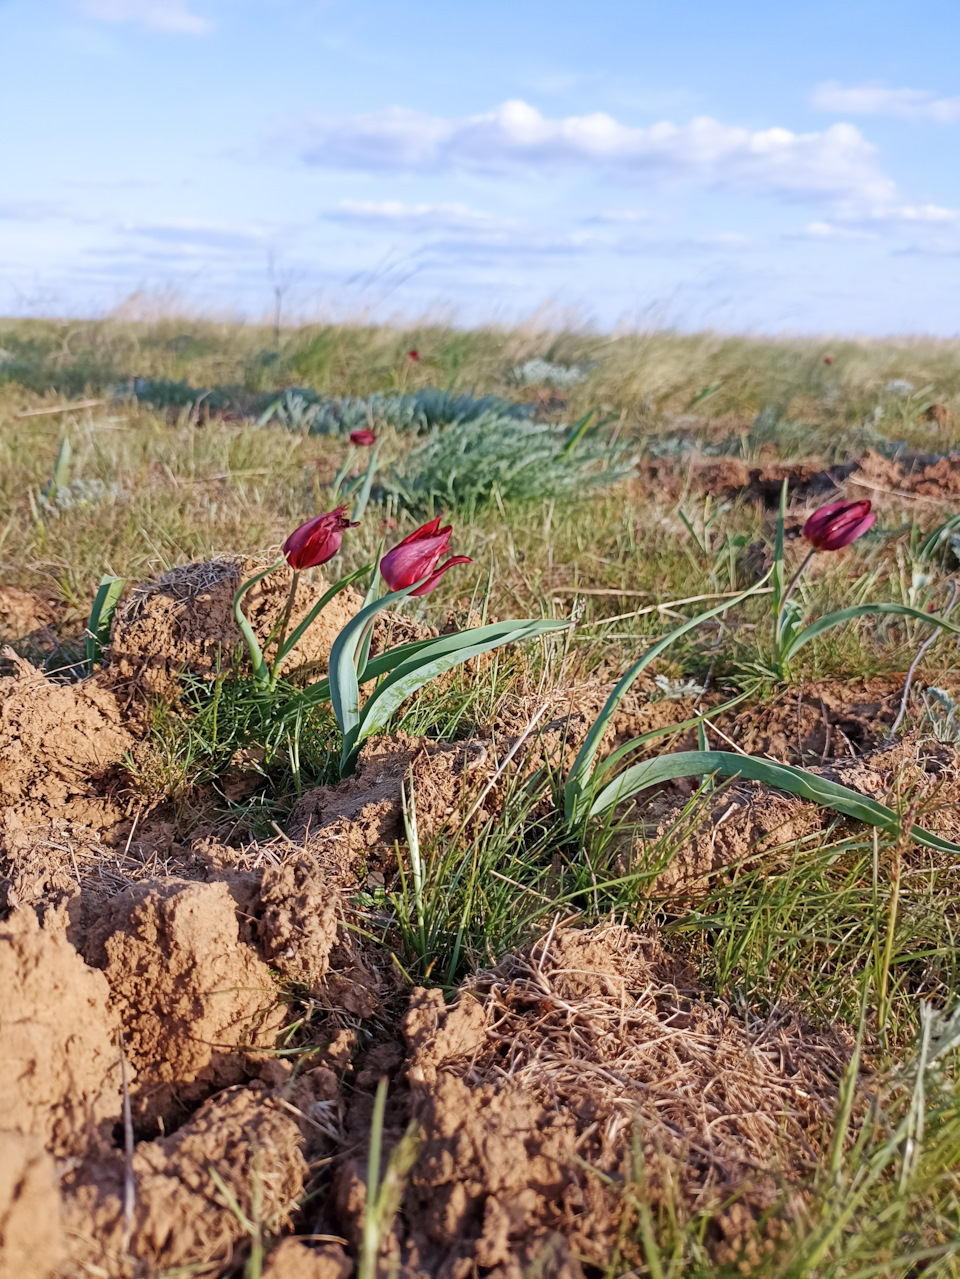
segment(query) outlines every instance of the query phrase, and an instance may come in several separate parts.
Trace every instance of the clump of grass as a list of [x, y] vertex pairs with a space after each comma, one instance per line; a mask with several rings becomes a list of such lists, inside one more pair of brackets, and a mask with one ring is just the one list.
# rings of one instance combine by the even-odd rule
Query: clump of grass
[[521, 420], [490, 412], [467, 422], [458, 422], [443, 431], [434, 432], [426, 443], [412, 450], [403, 463], [394, 467], [384, 486], [404, 508], [416, 515], [430, 515], [441, 510], [454, 510], [470, 516], [498, 504], [572, 498], [613, 483], [627, 475], [636, 460], [627, 446], [611, 444], [594, 435], [578, 438], [586, 423], [580, 423], [572, 430]]

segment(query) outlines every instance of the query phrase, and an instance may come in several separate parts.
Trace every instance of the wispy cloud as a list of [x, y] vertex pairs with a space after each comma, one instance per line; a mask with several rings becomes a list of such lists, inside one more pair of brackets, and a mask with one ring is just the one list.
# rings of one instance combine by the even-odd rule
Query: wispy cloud
[[546, 175], [589, 165], [625, 179], [690, 178], [721, 188], [795, 197], [855, 198], [879, 203], [895, 197], [894, 183], [878, 168], [874, 149], [852, 124], [836, 124], [821, 132], [798, 134], [781, 128], [753, 131], [701, 117], [681, 126], [666, 121], [646, 128], [624, 125], [604, 112], [551, 120], [523, 101], [513, 99], [483, 114], [460, 118], [437, 117], [401, 107], [362, 115], [313, 117], [287, 129], [286, 136], [307, 163], [327, 168], [423, 173], [454, 171], [508, 175]]
[[395, 200], [366, 201], [354, 200], [342, 200], [337, 206], [323, 213], [324, 219], [354, 225], [359, 224], [419, 232], [456, 231], [474, 231], [489, 232], [509, 229], [516, 224], [512, 221], [498, 218], [460, 203], [424, 203], [410, 204]]
[[345, 201], [322, 215], [325, 219], [378, 232], [394, 230], [410, 237], [415, 255], [459, 262], [495, 262], [523, 256], [527, 260], [579, 257], [604, 253], [631, 256], [710, 252], [730, 253], [750, 247], [751, 239], [738, 233], [726, 232], [681, 238], [657, 225], [652, 218], [637, 211], [620, 211], [621, 216], [585, 218], [579, 226], [536, 225], [516, 219], [500, 218], [462, 204], [406, 204], [399, 201]]
[[812, 94], [812, 104], [820, 110], [851, 115], [879, 115], [948, 123], [960, 120], [960, 96], [938, 97], [933, 91], [904, 88], [890, 88], [878, 83], [870, 83], [862, 86], [844, 87], [835, 81], [817, 85]]
[[20, 199], [14, 200], [0, 201], [0, 219], [8, 221], [19, 221], [34, 222], [67, 216], [67, 210], [64, 202], [32, 199]]
[[876, 233], [867, 231], [853, 227], [844, 226], [829, 222], [818, 220], [809, 223], [799, 230], [786, 233], [786, 239], [810, 240], [822, 242], [827, 241], [862, 241], [876, 239]]
[[173, 245], [179, 250], [230, 251], [238, 249], [261, 248], [269, 247], [271, 240], [271, 232], [261, 227], [253, 226], [236, 226], [183, 219], [149, 223], [124, 223], [119, 228], [123, 233], [143, 241]]
[[211, 22], [190, 12], [184, 0], [73, 0], [75, 8], [86, 17], [105, 22], [134, 22], [156, 31], [191, 34], [202, 34], [211, 29]]

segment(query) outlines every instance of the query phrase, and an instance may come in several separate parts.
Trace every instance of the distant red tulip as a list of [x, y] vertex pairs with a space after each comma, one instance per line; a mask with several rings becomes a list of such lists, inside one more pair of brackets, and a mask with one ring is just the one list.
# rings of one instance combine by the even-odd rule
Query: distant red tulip
[[834, 362], [834, 357], [830, 356], [824, 356], [824, 363], [827, 365], [832, 365]]
[[288, 537], [282, 549], [290, 565], [296, 572], [323, 564], [333, 558], [341, 547], [343, 530], [357, 525], [347, 520], [344, 514], [346, 506], [341, 506], [332, 512], [315, 517], [299, 527]]
[[876, 513], [871, 511], [871, 501], [867, 500], [832, 503], [818, 509], [806, 522], [803, 528], [803, 535], [812, 545], [815, 550], [833, 551], [847, 546], [868, 530], [875, 523]]
[[420, 357], [418, 349], [412, 349], [408, 351], [408, 359], [415, 362], [419, 361]]
[[433, 520], [422, 526], [402, 541], [382, 558], [380, 565], [381, 575], [391, 590], [403, 589], [422, 579], [428, 578], [420, 587], [410, 593], [414, 596], [425, 596], [435, 588], [443, 574], [456, 564], [473, 562], [468, 556], [453, 556], [437, 568], [437, 563], [448, 548], [453, 526], [440, 527], [440, 515]]
[[376, 442], [378, 438], [372, 430], [363, 427], [350, 433], [349, 439], [352, 444], [360, 446], [371, 446]]

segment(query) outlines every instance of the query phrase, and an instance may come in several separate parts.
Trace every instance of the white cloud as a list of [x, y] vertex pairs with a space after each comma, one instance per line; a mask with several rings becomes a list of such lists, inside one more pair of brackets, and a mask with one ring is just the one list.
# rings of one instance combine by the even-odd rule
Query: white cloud
[[462, 118], [442, 118], [399, 107], [364, 115], [315, 117], [287, 132], [306, 162], [328, 168], [433, 173], [449, 170], [513, 175], [540, 175], [586, 165], [634, 180], [687, 177], [724, 188], [799, 197], [824, 196], [886, 203], [895, 196], [894, 183], [878, 169], [874, 149], [851, 124], [837, 124], [819, 133], [799, 134], [778, 128], [756, 131], [727, 125], [703, 116], [683, 126], [664, 121], [647, 128], [627, 126], [604, 113], [550, 120], [529, 104], [515, 100], [503, 103], [485, 114]]
[[85, 16], [96, 20], [110, 22], [138, 22], [152, 30], [176, 33], [202, 34], [209, 30], [211, 25], [207, 20], [190, 12], [186, 6], [185, 0], [74, 0], [75, 7]]
[[813, 91], [812, 100], [814, 107], [826, 111], [857, 115], [880, 115], [914, 119], [922, 119], [948, 123], [960, 120], [960, 96], [938, 98], [932, 91], [903, 88], [888, 88], [876, 83], [846, 88], [835, 82], [819, 84]]
[[787, 238], [820, 241], [857, 241], [872, 240], [876, 238], [874, 233], [846, 226], [841, 226], [834, 223], [819, 220], [808, 223], [805, 227], [798, 231], [788, 233]]
[[463, 203], [409, 204], [394, 200], [371, 201], [343, 200], [334, 208], [323, 214], [324, 219], [352, 224], [363, 224], [421, 232], [450, 231], [494, 231], [511, 228], [514, 223], [471, 208]]
[[262, 228], [253, 226], [236, 226], [183, 219], [149, 223], [125, 223], [120, 226], [121, 231], [139, 239], [174, 245], [183, 250], [196, 250], [201, 249], [226, 251], [235, 249], [268, 247], [271, 241], [269, 232]]

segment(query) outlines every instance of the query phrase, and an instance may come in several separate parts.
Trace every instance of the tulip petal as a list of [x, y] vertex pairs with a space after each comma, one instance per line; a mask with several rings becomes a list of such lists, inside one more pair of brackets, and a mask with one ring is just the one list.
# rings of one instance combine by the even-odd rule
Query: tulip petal
[[435, 570], [423, 585], [411, 592], [411, 596], [420, 597], [427, 595], [437, 586], [444, 573], [450, 568], [458, 564], [474, 562], [471, 557], [461, 556], [453, 556]]

